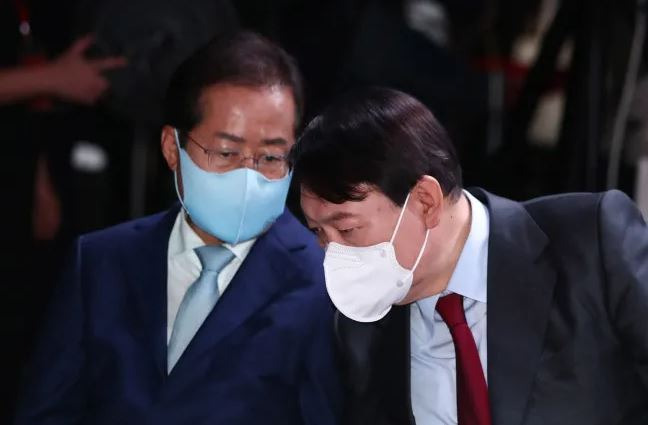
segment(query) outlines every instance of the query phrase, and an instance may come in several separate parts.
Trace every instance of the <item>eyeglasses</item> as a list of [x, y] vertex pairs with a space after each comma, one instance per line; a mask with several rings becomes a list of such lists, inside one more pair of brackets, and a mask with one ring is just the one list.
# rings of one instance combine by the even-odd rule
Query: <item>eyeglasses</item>
[[279, 178], [285, 176], [289, 168], [288, 159], [287, 155], [268, 152], [259, 153], [253, 156], [244, 156], [239, 150], [227, 148], [211, 149], [206, 148], [199, 143], [187, 133], [187, 138], [193, 143], [200, 148], [207, 157], [207, 164], [210, 169], [214, 171], [221, 172], [227, 171], [244, 166], [245, 161], [252, 160], [253, 168], [268, 177], [273, 178]]

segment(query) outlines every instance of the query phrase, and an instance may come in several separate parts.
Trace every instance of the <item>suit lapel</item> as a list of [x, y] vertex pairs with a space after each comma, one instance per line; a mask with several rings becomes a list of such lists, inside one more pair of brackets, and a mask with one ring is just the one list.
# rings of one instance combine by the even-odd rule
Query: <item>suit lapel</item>
[[336, 337], [343, 359], [344, 374], [346, 378], [348, 391], [348, 407], [346, 423], [357, 424], [396, 425], [414, 424], [411, 406], [410, 373], [410, 306], [394, 306], [387, 316], [377, 322], [363, 323], [354, 321], [344, 316], [338, 311], [335, 317], [335, 327]]
[[490, 213], [490, 225], [488, 275], [488, 320], [487, 324], [488, 346], [488, 380], [493, 422], [502, 425], [516, 425], [522, 423], [542, 351], [546, 327], [552, 301], [556, 275], [545, 249], [548, 243], [547, 237], [519, 203], [499, 198], [477, 189], [473, 194], [487, 205]]
[[179, 206], [175, 206], [163, 215], [159, 220], [149, 224], [142, 224], [135, 228], [143, 235], [134, 245], [132, 253], [127, 254], [128, 260], [131, 264], [129, 274], [132, 278], [131, 286], [136, 295], [135, 297], [137, 306], [144, 329], [144, 337], [150, 345], [156, 367], [161, 377], [166, 377], [166, 357], [167, 345], [166, 341], [167, 303], [167, 289], [168, 247], [169, 239], [174, 223], [179, 211]]
[[276, 237], [276, 232], [291, 232], [284, 225], [283, 220], [274, 225], [269, 232], [261, 236], [256, 242], [230, 284], [204, 322], [173, 369], [170, 376], [181, 375], [184, 367], [191, 366], [192, 359], [198, 357], [219, 342], [242, 324], [256, 312], [273, 301], [278, 293], [286, 291], [296, 272], [295, 268], [286, 267], [291, 261], [289, 250], [280, 243]]
[[383, 401], [387, 410], [387, 414], [393, 424], [415, 424], [411, 401], [411, 369], [410, 312], [410, 306], [394, 306], [391, 311], [384, 326], [384, 330], [382, 350], [383, 355], [381, 368], [384, 372], [384, 381], [381, 385], [385, 390], [385, 397]]

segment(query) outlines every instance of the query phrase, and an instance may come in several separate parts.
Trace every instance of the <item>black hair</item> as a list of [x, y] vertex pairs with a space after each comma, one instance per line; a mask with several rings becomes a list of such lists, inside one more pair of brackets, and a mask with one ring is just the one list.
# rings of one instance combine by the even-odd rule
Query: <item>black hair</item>
[[364, 186], [377, 188], [398, 205], [403, 205], [407, 195], [423, 175], [429, 175], [437, 179], [446, 197], [458, 198], [462, 188], [462, 172], [454, 146], [444, 130], [430, 110], [413, 97], [402, 92], [386, 88], [372, 87], [350, 92], [334, 102], [309, 123], [292, 151], [293, 178], [307, 190], [330, 202], [341, 203], [352, 200], [362, 200], [367, 195]]
[[194, 53], [179, 66], [172, 76], [166, 94], [164, 104], [164, 123], [175, 127], [182, 133], [190, 131], [202, 120], [202, 111], [200, 103], [200, 97], [204, 89], [217, 84], [229, 84], [253, 87], [269, 87], [277, 85], [290, 88], [294, 98], [296, 110], [296, 124], [300, 121], [303, 109], [303, 95], [302, 78], [294, 59], [280, 47], [267, 39], [255, 33], [247, 31], [240, 31], [215, 38]]

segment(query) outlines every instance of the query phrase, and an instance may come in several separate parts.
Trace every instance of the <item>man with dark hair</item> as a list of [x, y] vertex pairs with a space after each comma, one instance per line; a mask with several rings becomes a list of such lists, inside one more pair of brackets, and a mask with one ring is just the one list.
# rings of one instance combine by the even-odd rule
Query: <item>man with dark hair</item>
[[565, 194], [520, 203], [497, 197], [481, 189], [463, 190], [459, 162], [448, 137], [430, 111], [409, 95], [388, 89], [373, 88], [349, 94], [329, 107], [309, 124], [294, 150], [294, 177], [301, 186], [301, 204], [307, 221], [326, 249], [324, 265], [328, 294], [339, 311], [335, 323], [349, 389], [347, 423], [355, 425], [518, 424], [648, 424], [648, 228], [632, 202], [619, 191], [596, 194]]
[[161, 137], [162, 152], [174, 175], [180, 204], [167, 211], [84, 236], [78, 240], [27, 377], [27, 384], [16, 424], [337, 424], [340, 399], [332, 346], [332, 307], [325, 293], [321, 251], [314, 238], [284, 207], [291, 176], [287, 158], [301, 111], [301, 80], [294, 61], [276, 45], [252, 33], [240, 33], [213, 41], [189, 58], [172, 77], [165, 106], [166, 118]]

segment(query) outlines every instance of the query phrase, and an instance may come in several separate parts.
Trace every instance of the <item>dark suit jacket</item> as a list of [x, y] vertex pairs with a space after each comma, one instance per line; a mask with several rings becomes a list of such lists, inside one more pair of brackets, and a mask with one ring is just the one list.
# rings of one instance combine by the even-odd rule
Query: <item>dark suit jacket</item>
[[341, 395], [333, 355], [333, 310], [326, 294], [322, 266], [322, 252], [309, 232], [288, 212], [284, 213], [270, 230], [259, 238], [234, 278], [170, 374], [166, 373], [167, 250], [170, 233], [179, 208], [81, 237], [49, 316], [43, 336], [28, 372], [27, 383], [16, 421], [18, 425], [37, 424], [210, 424], [313, 424], [332, 425], [337, 423]]
[[[519, 203], [494, 196], [478, 189], [471, 192], [488, 207], [490, 218], [487, 335], [489, 391], [493, 423], [499, 425], [585, 424], [589, 425], [648, 424], [648, 229], [633, 203], [621, 192], [560, 195]], [[357, 323], [339, 314], [336, 318], [336, 333], [344, 356], [345, 372], [350, 393], [347, 423], [355, 425], [414, 424], [410, 399], [409, 306], [394, 308], [383, 320], [373, 323]]]

